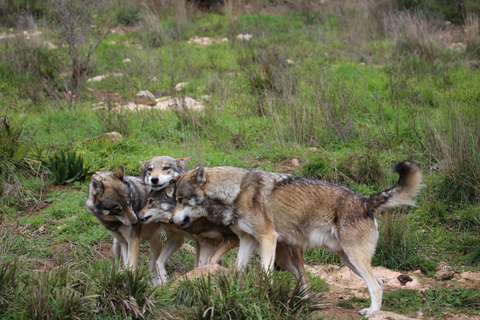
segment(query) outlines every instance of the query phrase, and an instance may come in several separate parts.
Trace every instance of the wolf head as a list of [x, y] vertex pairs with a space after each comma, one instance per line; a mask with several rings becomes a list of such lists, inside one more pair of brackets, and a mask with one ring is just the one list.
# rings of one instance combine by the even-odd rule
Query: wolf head
[[98, 218], [102, 223], [107, 224], [114, 222], [120, 222], [127, 226], [137, 225], [139, 221], [132, 208], [132, 197], [129, 185], [124, 180], [124, 169], [121, 165], [115, 172], [100, 172], [93, 176], [89, 185], [88, 198], [86, 204], [86, 208], [88, 212]]
[[191, 158], [180, 158], [176, 159], [168, 156], [158, 156], [146, 161], [139, 161], [143, 169], [142, 178], [146, 184], [152, 186], [152, 190], [159, 190], [166, 187], [173, 178], [184, 172], [186, 162]]
[[185, 173], [176, 179], [174, 195], [174, 199], [176, 202], [176, 206], [169, 222], [179, 227], [185, 228], [189, 227], [194, 220], [203, 216], [206, 216], [205, 205], [207, 199], [203, 189], [207, 182], [207, 178], [205, 170], [203, 167], [198, 167]]
[[159, 222], [168, 223], [171, 216], [175, 207], [175, 202], [173, 199], [173, 194], [174, 188], [173, 184], [168, 187], [160, 190], [152, 191], [149, 196], [147, 204], [140, 212], [138, 216], [139, 220], [143, 223]]

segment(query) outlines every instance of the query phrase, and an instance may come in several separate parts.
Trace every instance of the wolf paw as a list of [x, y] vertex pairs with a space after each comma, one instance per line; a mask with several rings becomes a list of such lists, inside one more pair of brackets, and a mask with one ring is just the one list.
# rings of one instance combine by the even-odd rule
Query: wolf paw
[[360, 315], [368, 317], [371, 313], [371, 312], [370, 308], [366, 308], [364, 309], [363, 309], [360, 311], [359, 312]]

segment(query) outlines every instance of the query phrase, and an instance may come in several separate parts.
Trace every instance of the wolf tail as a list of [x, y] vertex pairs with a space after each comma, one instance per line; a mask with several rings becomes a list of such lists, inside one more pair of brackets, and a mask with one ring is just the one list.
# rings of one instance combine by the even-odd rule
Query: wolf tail
[[382, 209], [393, 207], [400, 205], [415, 205], [415, 201], [411, 199], [418, 194], [422, 186], [423, 175], [418, 165], [410, 161], [404, 161], [396, 164], [395, 170], [399, 175], [399, 179], [396, 185], [389, 189], [369, 196], [370, 205], [374, 212], [384, 210]]

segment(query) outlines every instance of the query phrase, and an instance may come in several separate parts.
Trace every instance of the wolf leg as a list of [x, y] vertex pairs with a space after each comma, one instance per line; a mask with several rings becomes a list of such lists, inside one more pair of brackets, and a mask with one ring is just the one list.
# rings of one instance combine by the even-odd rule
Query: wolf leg
[[172, 254], [180, 248], [184, 244], [184, 239], [183, 235], [172, 233], [167, 233], [167, 240], [157, 260], [157, 266], [160, 277], [161, 283], [164, 284], [168, 281], [168, 278], [165, 266], [166, 261], [170, 258]]
[[214, 264], [219, 263], [223, 256], [232, 249], [238, 246], [239, 246], [239, 238], [235, 236], [225, 236], [225, 238], [215, 250], [211, 256], [210, 255], [209, 262], [210, 264]]
[[276, 249], [276, 255], [275, 262], [283, 269], [291, 272], [299, 283], [301, 290], [306, 290], [309, 286], [309, 281], [307, 276], [305, 272], [303, 261], [304, 250], [299, 247], [287, 245], [282, 243], [278, 243]]
[[253, 253], [256, 248], [258, 243], [254, 237], [248, 234], [242, 232], [241, 234], [237, 234], [239, 237], [239, 248], [237, 257], [236, 264], [238, 270], [243, 270], [248, 263]]
[[369, 308], [362, 309], [359, 313], [367, 316], [377, 310], [380, 310], [382, 302], [383, 289], [383, 285], [381, 285], [381, 281], [374, 275], [371, 266], [371, 259], [369, 255], [357, 250], [344, 248], [344, 251], [338, 253], [343, 263], [362, 278], [366, 282], [371, 299], [371, 304]]
[[127, 267], [133, 271], [135, 271], [138, 259], [139, 251], [140, 244], [141, 240], [139, 236], [133, 236], [129, 239], [128, 244], [128, 260]]
[[198, 262], [198, 266], [203, 266], [209, 263], [209, 258], [214, 254], [215, 250], [218, 246], [218, 241], [201, 237], [199, 237], [197, 243]]
[[151, 255], [150, 268], [150, 273], [152, 278], [152, 282], [155, 288], [156, 287], [162, 284], [164, 279], [162, 279], [158, 272], [157, 267], [157, 261], [162, 251], [162, 235], [161, 228], [158, 228], [155, 233], [148, 240]]
[[267, 273], [272, 273], [273, 269], [275, 258], [276, 247], [278, 235], [276, 232], [262, 235], [259, 240], [261, 252], [261, 262], [264, 269]]

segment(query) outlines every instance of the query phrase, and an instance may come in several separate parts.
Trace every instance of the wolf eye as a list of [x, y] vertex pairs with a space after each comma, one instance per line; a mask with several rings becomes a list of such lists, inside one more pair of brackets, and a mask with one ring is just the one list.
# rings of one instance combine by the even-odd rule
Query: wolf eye
[[168, 166], [164, 166], [163, 169], [163, 170], [167, 171], [165, 170], [169, 170], [172, 168]]
[[153, 204], [154, 200], [153, 198], [149, 198], [148, 200], [148, 204], [151, 205]]
[[147, 168], [147, 171], [151, 172], [153, 169], [154, 168], [151, 167]]

